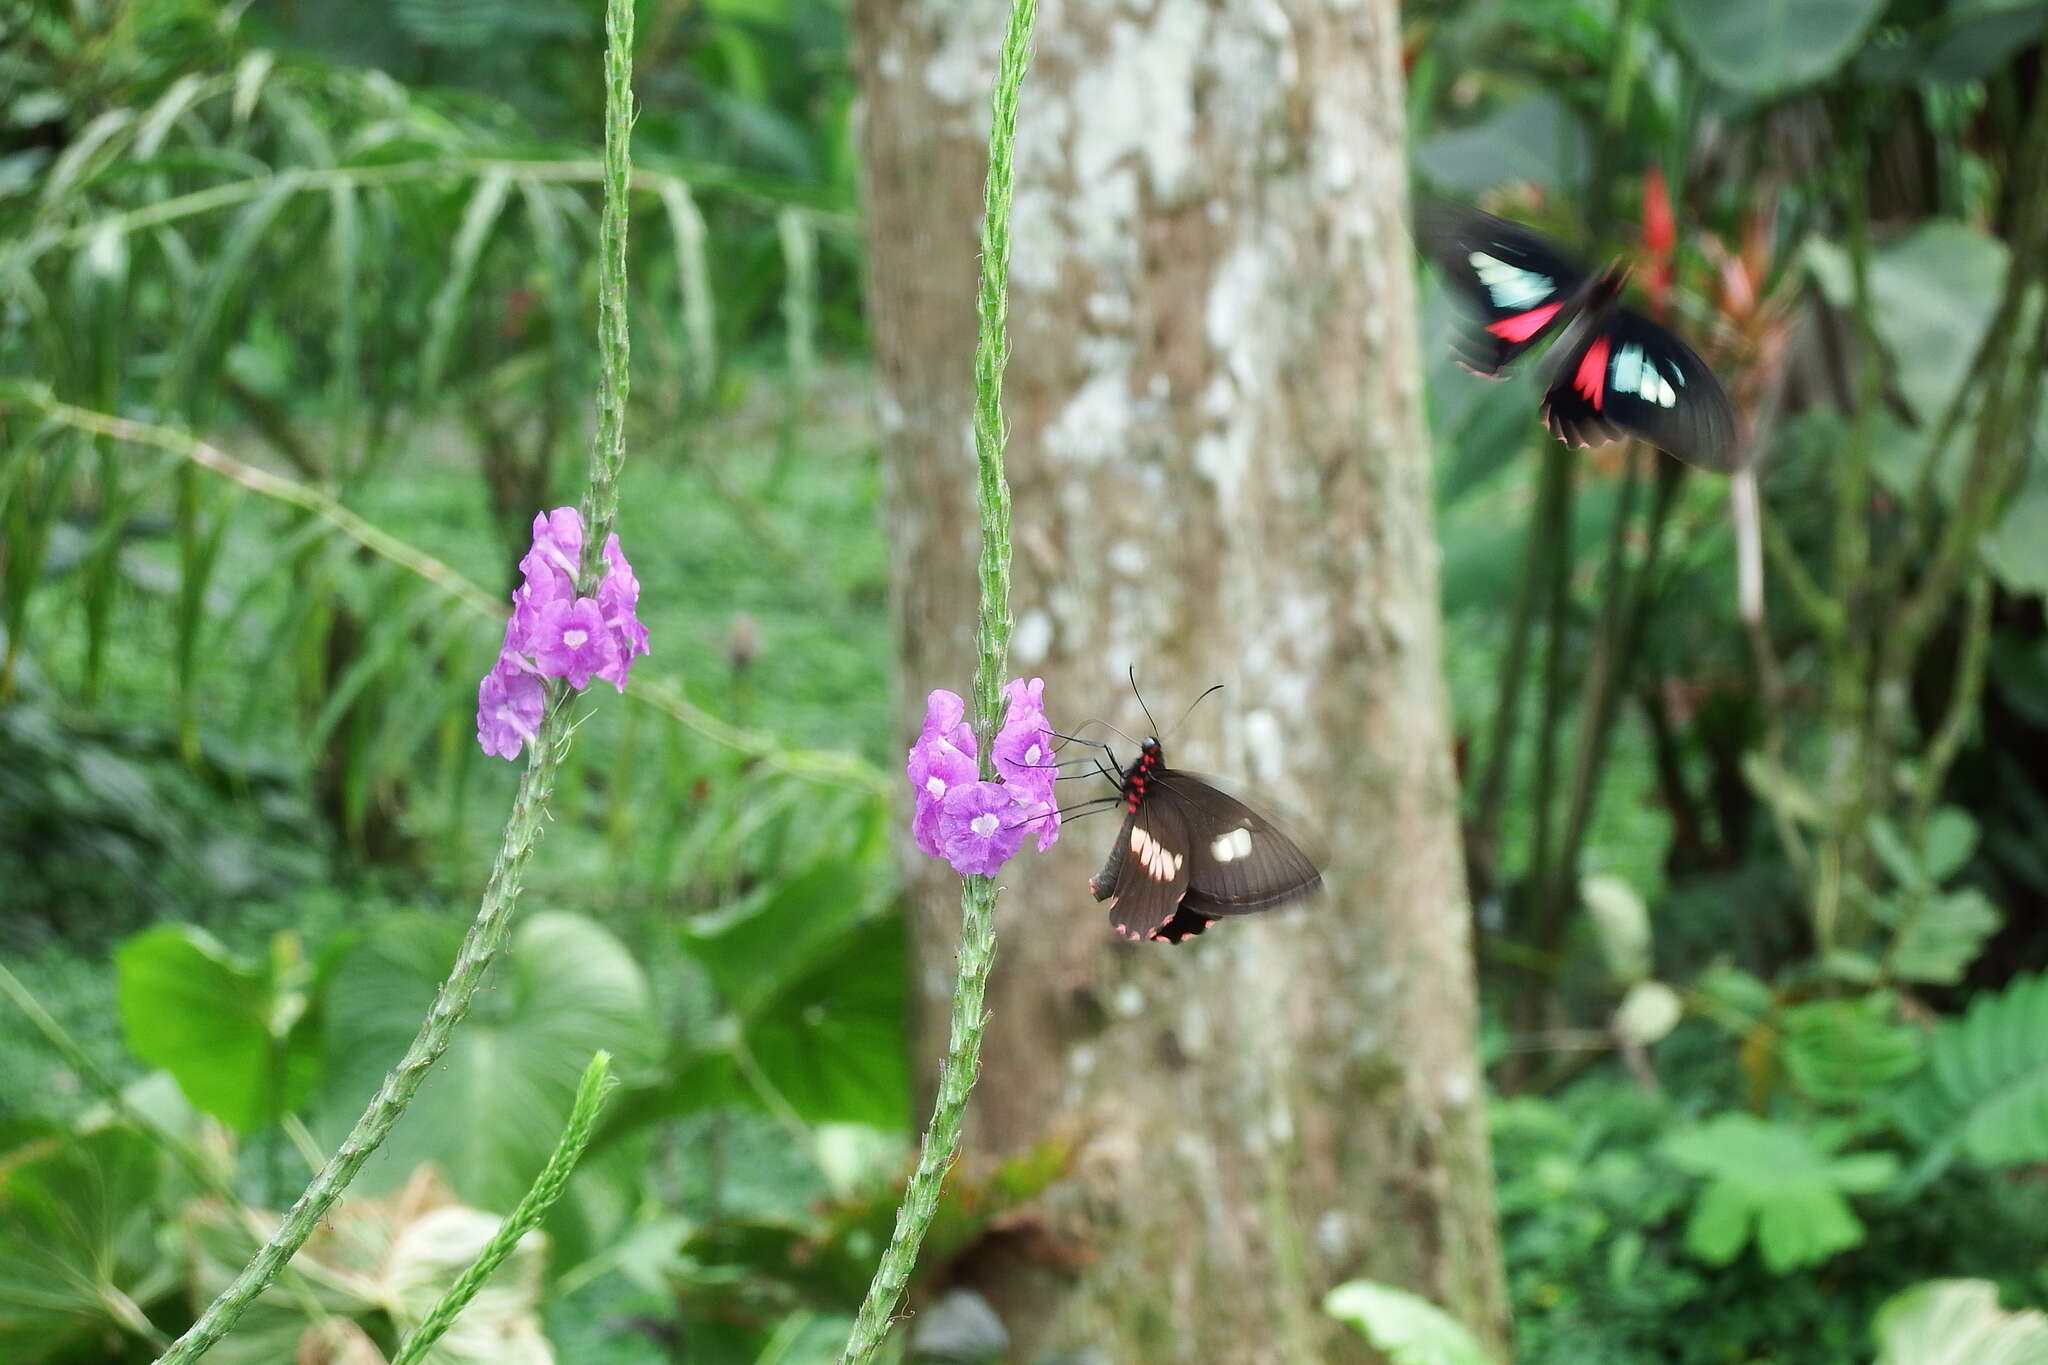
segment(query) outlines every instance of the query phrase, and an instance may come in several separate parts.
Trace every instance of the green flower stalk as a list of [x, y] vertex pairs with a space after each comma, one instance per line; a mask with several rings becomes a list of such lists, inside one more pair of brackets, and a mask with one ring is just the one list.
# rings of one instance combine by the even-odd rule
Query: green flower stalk
[[[1003, 470], [1002, 380], [1008, 354], [1006, 318], [1014, 148], [1019, 92], [1027, 67], [1036, 0], [1013, 0], [1004, 36], [994, 94], [982, 231], [974, 421], [981, 537], [973, 715], [983, 780], [995, 778], [993, 741], [1004, 710], [1002, 687], [1010, 635], [1010, 496]], [[963, 883], [961, 935], [948, 1050], [941, 1066], [937, 1100], [893, 1230], [841, 1358], [841, 1365], [858, 1365], [871, 1360], [885, 1339], [937, 1207], [944, 1178], [957, 1156], [966, 1105], [978, 1071], [987, 983], [994, 956], [993, 914], [998, 890], [992, 877], [968, 876]]]
[[583, 1074], [566, 1128], [543, 1171], [480, 1254], [402, 1344], [391, 1365], [419, 1365], [489, 1279], [558, 1200], [593, 1136], [596, 1120], [616, 1082], [610, 1072], [610, 1055], [602, 1050], [595, 1055]]
[[[200, 1358], [230, 1331], [241, 1314], [276, 1279], [397, 1123], [428, 1073], [443, 1055], [503, 941], [572, 730], [571, 692], [558, 680], [548, 683], [545, 711], [530, 749], [481, 904], [450, 972], [412, 1043], [355, 1125], [252, 1260], [159, 1360], [159, 1365], [185, 1365]], [[600, 236], [599, 327], [601, 374], [598, 427], [584, 499], [586, 535], [579, 579], [582, 592], [592, 591], [605, 568], [601, 551], [617, 520], [617, 481], [624, 454], [623, 423], [629, 384], [626, 318], [626, 197], [631, 180], [627, 143], [632, 119], [630, 76], [633, 24], [632, 0], [608, 0], [607, 94], [604, 199]]]

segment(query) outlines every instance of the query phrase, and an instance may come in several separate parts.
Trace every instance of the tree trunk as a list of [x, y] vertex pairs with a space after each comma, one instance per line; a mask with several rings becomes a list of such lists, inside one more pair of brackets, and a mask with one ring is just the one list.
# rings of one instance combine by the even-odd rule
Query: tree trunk
[[[1422, 434], [1395, 0], [1044, 0], [1019, 130], [1008, 408], [1016, 551], [1013, 674], [1044, 676], [1054, 724], [1144, 725], [1124, 678], [1130, 663], [1166, 725], [1210, 682], [1230, 685], [1166, 738], [1168, 763], [1239, 776], [1293, 804], [1331, 847], [1322, 901], [1220, 926], [1182, 947], [1123, 944], [1084, 887], [1116, 832], [1110, 817], [1073, 823], [1051, 855], [1025, 852], [1005, 875], [987, 1046], [966, 1140], [970, 1171], [1052, 1141], [1071, 1145], [1066, 1174], [1022, 1223], [933, 1274], [975, 1284], [1001, 1311], [1024, 1359], [1094, 1345], [1112, 1361], [1295, 1362], [1363, 1356], [1316, 1308], [1330, 1286], [1363, 1275], [1419, 1290], [1498, 1343], [1505, 1335], [1440, 647], [1427, 448]], [[1004, 7], [998, 0], [858, 0], [855, 25], [905, 746], [931, 687], [968, 688], [975, 587], [971, 409], [976, 249], [989, 90]], [[919, 1059], [928, 1085], [944, 1041], [958, 913], [956, 877], [911, 854]]]

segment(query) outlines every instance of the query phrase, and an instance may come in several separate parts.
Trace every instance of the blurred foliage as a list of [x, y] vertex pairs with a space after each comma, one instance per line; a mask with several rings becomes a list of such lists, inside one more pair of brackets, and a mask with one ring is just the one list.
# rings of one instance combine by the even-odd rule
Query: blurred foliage
[[[1403, 6], [1416, 177], [1598, 251], [1630, 253], [1647, 297], [1723, 374], [1751, 432], [1752, 470], [1724, 482], [1614, 447], [1570, 457], [1540, 431], [1534, 378], [1468, 383], [1438, 346], [1429, 376], [1447, 634], [1487, 1013], [1497, 1169], [1519, 1361], [1563, 1363], [2035, 1359], [2048, 1123], [2048, 469], [2040, 387], [2048, 332], [2048, 104], [2041, 6], [1998, 0], [1411, 0]], [[186, 1323], [403, 1048], [453, 953], [511, 778], [469, 742], [472, 700], [527, 521], [569, 482], [589, 388], [600, 6], [515, 0], [0, 2], [0, 949], [114, 1092], [21, 1030], [0, 1035], [0, 1356], [26, 1362], [142, 1359]], [[512, 1359], [542, 1335], [578, 1362], [829, 1360], [887, 1229], [906, 1158], [905, 937], [890, 860], [887, 559], [863, 380], [848, 10], [842, 0], [641, 0], [633, 223], [636, 475], [621, 531], [644, 581], [655, 650], [627, 699], [597, 701], [563, 775], [532, 902], [481, 1003], [393, 1142], [231, 1358], [371, 1361], [472, 1251], [546, 1158], [589, 1052], [610, 1048], [625, 1082], [590, 1155], [457, 1359]], [[1069, 1154], [1058, 1145], [949, 1180], [931, 1265], [996, 1234], [1029, 1246]], [[1398, 1357], [1454, 1361], [1467, 1344], [1422, 1300], [1358, 1281], [1325, 1305]], [[990, 1349], [976, 1300], [937, 1309], [913, 1352]]]

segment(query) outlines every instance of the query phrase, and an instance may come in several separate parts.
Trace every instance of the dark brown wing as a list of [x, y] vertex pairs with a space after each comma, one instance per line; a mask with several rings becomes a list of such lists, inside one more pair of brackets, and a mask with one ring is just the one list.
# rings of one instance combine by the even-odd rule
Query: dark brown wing
[[1148, 804], [1181, 808], [1188, 846], [1188, 891], [1182, 904], [1190, 911], [1215, 916], [1255, 913], [1307, 895], [1321, 887], [1321, 873], [1311, 858], [1269, 819], [1199, 776], [1176, 771], [1161, 771], [1154, 776]]
[[1182, 806], [1150, 795], [1126, 818], [1108, 862], [1090, 887], [1101, 900], [1107, 887], [1111, 926], [1122, 936], [1135, 941], [1158, 936], [1174, 943], [1200, 929], [1189, 929], [1169, 939], [1166, 932], [1175, 922], [1189, 880], [1188, 833]]

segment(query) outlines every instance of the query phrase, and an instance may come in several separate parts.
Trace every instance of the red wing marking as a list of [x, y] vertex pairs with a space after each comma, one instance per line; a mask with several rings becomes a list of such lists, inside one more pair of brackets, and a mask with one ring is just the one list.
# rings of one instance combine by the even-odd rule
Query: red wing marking
[[1488, 323], [1485, 330], [1512, 343], [1526, 342], [1550, 323], [1562, 306], [1561, 299], [1529, 311]]
[[1597, 410], [1603, 409], [1605, 382], [1610, 346], [1609, 339], [1603, 336], [1596, 339], [1589, 345], [1578, 366], [1573, 379], [1573, 388]]

